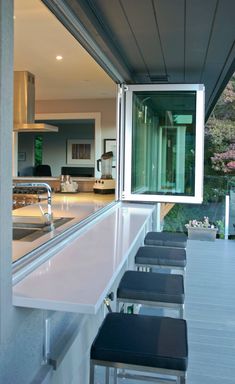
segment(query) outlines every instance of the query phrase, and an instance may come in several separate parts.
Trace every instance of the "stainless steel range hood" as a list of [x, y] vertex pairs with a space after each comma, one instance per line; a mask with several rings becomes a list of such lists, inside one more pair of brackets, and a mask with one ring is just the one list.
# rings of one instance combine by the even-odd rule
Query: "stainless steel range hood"
[[58, 132], [58, 127], [47, 124], [41, 123], [35, 123], [34, 119], [35, 115], [35, 76], [27, 71], [15, 71], [14, 74], [14, 124], [13, 131], [22, 132]]

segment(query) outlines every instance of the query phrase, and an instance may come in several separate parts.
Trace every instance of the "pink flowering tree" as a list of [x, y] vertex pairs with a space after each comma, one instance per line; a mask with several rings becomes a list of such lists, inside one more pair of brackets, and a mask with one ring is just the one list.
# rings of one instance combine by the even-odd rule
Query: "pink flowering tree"
[[[235, 148], [235, 77], [235, 73], [234, 73], [220, 97], [209, 119], [206, 124], [205, 131], [206, 145], [205, 161], [206, 159], [205, 167], [210, 173], [210, 167], [216, 171], [221, 172], [227, 176], [234, 174]], [[211, 162], [206, 160], [211, 159]]]
[[217, 171], [221, 171], [225, 173], [229, 173], [234, 172], [235, 168], [235, 143], [233, 142], [229, 147], [227, 151], [222, 153], [215, 153], [213, 157], [211, 157], [212, 164], [212, 168]]

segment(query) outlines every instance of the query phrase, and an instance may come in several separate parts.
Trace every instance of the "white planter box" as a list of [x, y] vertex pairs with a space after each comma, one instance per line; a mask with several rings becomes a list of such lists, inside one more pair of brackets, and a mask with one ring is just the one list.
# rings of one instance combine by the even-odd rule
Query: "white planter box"
[[188, 239], [192, 240], [211, 241], [215, 241], [216, 238], [217, 228], [206, 228], [194, 227], [192, 228], [188, 228]]

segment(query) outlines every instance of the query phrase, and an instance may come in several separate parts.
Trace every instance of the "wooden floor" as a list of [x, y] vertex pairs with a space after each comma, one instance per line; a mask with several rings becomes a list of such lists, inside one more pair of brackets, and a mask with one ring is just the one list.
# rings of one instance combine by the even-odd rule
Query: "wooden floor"
[[[185, 319], [187, 320], [188, 330], [189, 362], [186, 384], [235, 384], [235, 241], [229, 240], [220, 240], [218, 239], [214, 242], [196, 241], [192, 240], [188, 241], [187, 250], [187, 268], [185, 278]], [[129, 384], [138, 384], [146, 382], [133, 380], [119, 380], [118, 383]], [[142, 313], [148, 313], [146, 308]], [[148, 312], [153, 315], [153, 310]], [[165, 315], [171, 315], [168, 311]]]

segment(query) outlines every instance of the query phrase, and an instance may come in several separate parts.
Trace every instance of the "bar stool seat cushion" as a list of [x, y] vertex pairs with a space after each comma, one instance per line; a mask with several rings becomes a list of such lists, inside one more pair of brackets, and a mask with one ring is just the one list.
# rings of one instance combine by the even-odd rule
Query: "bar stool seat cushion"
[[95, 339], [91, 348], [91, 359], [113, 362], [168, 369], [186, 371], [187, 365], [188, 348], [187, 343], [187, 326], [185, 320], [166, 317], [162, 317], [141, 315], [118, 313], [109, 313], [106, 317]]
[[145, 245], [164, 246], [173, 247], [186, 248], [187, 242], [187, 235], [183, 233], [163, 232], [148, 232], [145, 237], [144, 242]]
[[183, 248], [176, 248], [157, 246], [143, 246], [138, 249], [135, 258], [135, 264], [156, 265], [172, 266], [179, 267], [186, 267], [186, 250]]
[[146, 272], [130, 271], [126, 271], [123, 276], [120, 282], [117, 292], [117, 299], [127, 299], [141, 301], [147, 301], [171, 303], [184, 304], [184, 284], [182, 275], [167, 274]]

